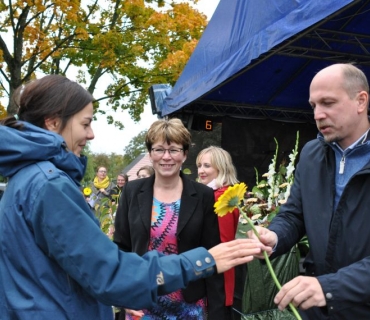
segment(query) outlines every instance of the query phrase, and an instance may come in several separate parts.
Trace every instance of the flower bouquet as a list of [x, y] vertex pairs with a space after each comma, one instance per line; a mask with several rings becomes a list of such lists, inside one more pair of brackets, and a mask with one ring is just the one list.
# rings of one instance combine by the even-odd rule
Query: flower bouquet
[[[294, 179], [295, 162], [298, 152], [299, 132], [297, 132], [295, 147], [294, 148], [289, 156], [290, 161], [287, 167], [284, 159], [276, 171], [278, 152], [278, 143], [275, 138], [276, 148], [275, 153], [271, 163], [268, 168], [268, 172], [262, 175], [263, 180], [259, 181], [257, 168], [256, 170], [256, 186], [253, 187], [251, 192], [246, 193], [243, 210], [246, 212], [248, 217], [256, 224], [267, 227], [271, 221], [279, 211], [280, 205], [285, 203], [290, 193], [290, 189]], [[248, 222], [241, 220], [242, 223], [246, 224]]]
[[[255, 228], [255, 225], [268, 226], [272, 219], [279, 211], [280, 205], [284, 203], [288, 197], [293, 180], [294, 165], [298, 150], [299, 133], [297, 132], [296, 142], [295, 147], [289, 156], [290, 162], [286, 167], [283, 162], [276, 171], [278, 151], [278, 144], [276, 140], [276, 150], [267, 174], [263, 175], [263, 180], [259, 181], [257, 172], [257, 182], [255, 187], [253, 187], [251, 192], [246, 193], [247, 187], [244, 183], [237, 184], [228, 188], [215, 204], [215, 210], [218, 215], [222, 216], [238, 208], [240, 212], [240, 220], [236, 237], [245, 237], [248, 230], [252, 230], [259, 237], [258, 233]], [[242, 311], [243, 313], [242, 319], [246, 320], [269, 319], [301, 319], [295, 307], [290, 303], [291, 313], [285, 309], [283, 313], [277, 309], [273, 302], [274, 297], [281, 287], [280, 281], [286, 282], [293, 278], [299, 274], [299, 256], [297, 248], [295, 246], [290, 252], [277, 258], [270, 262], [268, 255], [264, 253], [265, 261], [255, 260], [247, 264], [247, 274], [244, 286]]]

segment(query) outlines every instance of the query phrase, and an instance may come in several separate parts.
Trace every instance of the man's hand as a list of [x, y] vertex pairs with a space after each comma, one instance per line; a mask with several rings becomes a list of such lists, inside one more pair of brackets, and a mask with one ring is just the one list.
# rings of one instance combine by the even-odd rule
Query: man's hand
[[222, 243], [208, 250], [211, 255], [212, 255], [216, 262], [217, 272], [220, 273], [224, 272], [237, 265], [243, 264], [252, 261], [255, 255], [261, 254], [263, 250], [271, 253], [272, 248], [264, 245], [259, 241], [254, 239], [239, 239], [223, 243]]
[[278, 305], [279, 310], [283, 310], [287, 307], [290, 302], [296, 307], [305, 310], [314, 306], [318, 307], [322, 307], [326, 305], [326, 300], [320, 284], [316, 277], [312, 277], [302, 276], [298, 276], [284, 285], [274, 299], [274, 303]]
[[[259, 240], [265, 245], [272, 248], [276, 245], [278, 239], [276, 233], [266, 228], [258, 226], [255, 226], [255, 227], [259, 234]], [[247, 234], [248, 238], [253, 239], [258, 239], [256, 235], [254, 234], [253, 230], [249, 230]], [[260, 259], [264, 259], [264, 256], [262, 252], [259, 254], [255, 255], [255, 257]], [[270, 255], [273, 251], [269, 251], [268, 254]]]

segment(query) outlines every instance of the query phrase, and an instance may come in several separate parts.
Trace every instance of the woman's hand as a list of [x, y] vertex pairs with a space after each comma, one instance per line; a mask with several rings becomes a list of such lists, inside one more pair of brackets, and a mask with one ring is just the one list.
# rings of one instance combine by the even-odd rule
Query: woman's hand
[[218, 273], [222, 273], [238, 265], [243, 264], [249, 262], [253, 260], [255, 255], [260, 255], [264, 251], [270, 254], [272, 252], [272, 248], [263, 244], [259, 241], [255, 239], [238, 239], [228, 242], [222, 243], [208, 250], [215, 260]]
[[141, 310], [135, 310], [129, 309], [125, 309], [125, 313], [128, 314], [129, 314], [136, 317], [140, 317], [144, 316], [144, 312]]

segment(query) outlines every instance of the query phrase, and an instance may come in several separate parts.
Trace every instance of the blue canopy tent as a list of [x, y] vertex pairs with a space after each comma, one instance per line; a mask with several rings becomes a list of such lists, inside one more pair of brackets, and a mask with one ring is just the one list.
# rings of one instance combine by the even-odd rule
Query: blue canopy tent
[[[232, 154], [240, 180], [252, 183], [251, 177], [255, 176], [254, 167], [259, 164], [259, 172], [264, 173], [275, 150], [274, 137], [279, 141], [280, 150], [288, 152], [294, 147], [295, 131], [300, 130], [300, 146], [316, 136], [317, 132], [308, 100], [309, 86], [312, 79], [317, 72], [326, 66], [338, 62], [354, 62], [370, 77], [370, 0], [221, 0], [206, 29], [179, 79], [171, 90], [166, 89], [159, 106], [152, 107], [160, 116], [177, 117], [182, 119], [189, 129], [207, 129], [208, 122], [201, 123], [212, 118], [222, 121], [222, 135], [220, 145]], [[189, 156], [188, 161], [194, 161]]]
[[[255, 166], [261, 174], [267, 169], [276, 148], [274, 137], [279, 143], [279, 150], [285, 154], [291, 151], [294, 145], [296, 131], [300, 131], [300, 148], [307, 141], [315, 137], [317, 133], [308, 99], [310, 82], [317, 72], [328, 65], [339, 62], [354, 62], [370, 77], [370, 0], [221, 0], [191, 57], [173, 88], [158, 88], [152, 91], [161, 92], [160, 105], [152, 105], [153, 112], [160, 116], [177, 117], [182, 119], [189, 129], [201, 130], [209, 128], [209, 120], [215, 120], [222, 125], [220, 142], [216, 142], [231, 153], [238, 172], [239, 179], [253, 185], [255, 177]], [[202, 136], [193, 144], [200, 148], [215, 142], [209, 141], [208, 137]], [[187, 162], [189, 168], [196, 173], [195, 160], [189, 155]], [[195, 148], [190, 154], [195, 154], [200, 150]], [[193, 139], [197, 137], [197, 133], [193, 134]]]
[[200, 115], [228, 116], [251, 119], [264, 118], [303, 122], [312, 121], [312, 111], [307, 101], [309, 84], [316, 72], [326, 66], [336, 62], [354, 62], [362, 68], [366, 74], [370, 75], [370, 0], [261, 0], [257, 1], [247, 0], [221, 0], [202, 37], [177, 82], [161, 107], [161, 116], [174, 116], [181, 117], [186, 121], [188, 115]]
[[316, 73], [326, 66], [338, 62], [354, 62], [368, 75], [370, 75], [370, 0], [221, 0], [217, 8], [192, 55], [172, 90], [166, 89], [166, 94], [161, 97], [161, 105], [151, 107], [160, 116], [177, 117], [182, 119], [189, 129], [206, 129], [212, 119], [222, 122], [222, 136], [220, 145], [231, 153], [238, 170], [238, 176], [244, 181], [253, 183], [251, 177], [255, 175], [253, 167], [260, 163], [259, 170], [262, 174], [267, 167], [276, 147], [273, 138], [278, 138], [280, 150], [288, 152], [294, 146], [295, 132], [300, 130], [300, 146], [316, 136], [317, 132], [308, 98], [310, 82]]

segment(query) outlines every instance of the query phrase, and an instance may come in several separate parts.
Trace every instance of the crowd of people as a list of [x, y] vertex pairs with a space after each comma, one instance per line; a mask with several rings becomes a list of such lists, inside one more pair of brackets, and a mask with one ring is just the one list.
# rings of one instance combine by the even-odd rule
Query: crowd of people
[[[112, 306], [119, 308], [118, 319], [238, 319], [233, 310], [235, 279], [234, 267], [264, 256], [264, 251], [273, 258], [289, 251], [305, 234], [311, 247], [304, 263], [306, 275], [298, 276], [282, 286], [274, 300], [280, 311], [292, 304], [298, 308], [302, 319], [367, 319], [370, 315], [370, 251], [366, 220], [370, 199], [366, 194], [370, 187], [369, 86], [365, 74], [353, 64], [334, 64], [323, 69], [314, 76], [309, 89], [309, 99], [319, 133], [316, 139], [309, 142], [302, 149], [288, 200], [267, 228], [257, 227], [259, 237], [250, 232], [247, 239], [234, 240], [239, 218], [238, 209], [223, 217], [216, 217], [214, 204], [228, 187], [238, 183], [237, 173], [230, 154], [219, 146], [208, 146], [197, 155], [198, 180], [193, 182], [181, 170], [190, 152], [191, 134], [179, 119], [161, 119], [154, 122], [146, 133], [145, 144], [152, 165], [138, 169], [134, 182], [124, 173], [119, 173], [115, 184], [108, 178], [108, 168], [99, 166], [91, 186], [92, 194], [85, 200], [82, 195], [80, 183], [86, 168], [86, 157], [82, 155], [83, 146], [95, 137], [91, 125], [93, 118], [93, 97], [78, 84], [58, 75], [51, 75], [30, 82], [15, 92], [18, 113], [1, 120], [0, 174], [9, 177], [9, 182], [0, 204], [0, 301], [1, 319], [113, 319]], [[106, 198], [117, 202], [112, 242], [103, 234], [94, 215], [94, 209]]]

